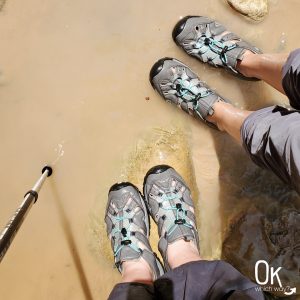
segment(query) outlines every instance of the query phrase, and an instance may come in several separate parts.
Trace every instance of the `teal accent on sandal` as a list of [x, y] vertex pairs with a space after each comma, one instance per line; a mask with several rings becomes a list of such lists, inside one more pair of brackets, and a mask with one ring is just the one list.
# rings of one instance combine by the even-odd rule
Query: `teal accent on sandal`
[[[173, 233], [176, 228], [176, 226], [182, 225], [187, 227], [189, 228], [193, 228], [193, 226], [192, 225], [187, 223], [187, 221], [185, 217], [187, 212], [187, 210], [184, 210], [180, 207], [182, 206], [178, 207], [176, 205], [172, 205], [172, 206], [165, 208], [162, 204], [161, 209], [166, 210], [175, 210], [176, 212], [176, 217], [174, 223], [166, 230], [167, 234], [167, 235], [171, 235]], [[181, 197], [182, 199], [182, 194], [176, 194], [172, 192], [171, 191], [171, 195], [163, 194], [162, 197], [162, 201], [157, 201], [160, 203], [168, 202], [171, 200], [176, 200], [176, 199], [180, 201]], [[180, 220], [180, 223], [176, 223], [179, 222]]]
[[[139, 249], [135, 246], [132, 244], [128, 245], [126, 246], [128, 246], [133, 250], [137, 252], [138, 253], [142, 252], [139, 250], [141, 249]], [[114, 251], [114, 256], [116, 257], [121, 250], [124, 246], [125, 245], [122, 245]]]
[[[178, 96], [182, 98], [182, 100], [187, 101], [185, 102], [190, 102], [200, 100], [198, 99], [203, 98], [211, 94], [211, 90], [210, 92], [207, 88], [205, 92], [206, 93], [194, 93], [192, 89], [195, 86], [197, 86], [197, 83], [193, 85], [191, 84], [193, 83], [189, 82], [188, 87], [185, 83], [186, 81], [179, 78], [174, 82], [174, 84], [178, 93]], [[193, 99], [185, 99], [184, 96], [188, 94], [189, 92], [189, 96]], [[178, 84], [181, 86], [177, 88], [177, 86], [176, 81], [178, 81]]]
[[[237, 47], [237, 45], [235, 44], [228, 46], [223, 45], [222, 42], [218, 41], [211, 37], [201, 36], [194, 45], [194, 48], [199, 49], [199, 51], [201, 55], [205, 53], [210, 49], [212, 51], [217, 54], [217, 55], [210, 60], [214, 60], [217, 56], [218, 55], [225, 66], [227, 66], [228, 58], [227, 60], [226, 52], [233, 49]], [[204, 50], [206, 51], [201, 51], [201, 47], [202, 49], [204, 47], [209, 47]]]
[[122, 274], [122, 263], [126, 261], [135, 261], [142, 258], [148, 263], [153, 273], [154, 280], [164, 274], [163, 267], [159, 260], [158, 260], [149, 243], [149, 218], [146, 206], [142, 197], [138, 189], [129, 182], [124, 182], [115, 184], [111, 187], [108, 196], [108, 201], [105, 216], [105, 220], [108, 237], [110, 239], [116, 267]]
[[[112, 233], [111, 231], [112, 236], [116, 236], [117, 233], [121, 233], [123, 236], [123, 238], [121, 240], [121, 245], [116, 247], [113, 252], [114, 252], [114, 256], [116, 257], [120, 251], [125, 245], [122, 244], [122, 242], [127, 241], [133, 242], [128, 238], [128, 231], [130, 234], [130, 223], [127, 227], [123, 227], [121, 231], [120, 229], [112, 230]], [[121, 221], [128, 220], [132, 218], [132, 216], [130, 216], [114, 217], [113, 215], [113, 219], [115, 219], [115, 221]], [[135, 251], [139, 253], [140, 253], [140, 249], [133, 244], [132, 243], [128, 245], [126, 246], [128, 246]], [[126, 234], [122, 234], [122, 230], [125, 229], [126, 230]]]

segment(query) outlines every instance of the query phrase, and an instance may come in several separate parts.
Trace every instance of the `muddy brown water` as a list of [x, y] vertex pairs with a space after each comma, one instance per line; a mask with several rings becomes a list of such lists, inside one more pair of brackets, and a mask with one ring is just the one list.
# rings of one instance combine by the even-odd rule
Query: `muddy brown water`
[[[206, 15], [217, 19], [267, 52], [287, 52], [299, 46], [299, 20], [300, 2], [296, 0], [283, 1], [277, 0], [270, 1], [270, 13], [262, 23], [253, 23], [234, 11], [223, 1], [114, 1], [53, 0], [49, 1], [29, 0], [25, 2], [7, 0], [0, 13], [0, 94], [1, 112], [0, 125], [1, 147], [1, 197], [0, 223], [4, 225], [21, 200], [24, 192], [32, 186], [45, 163], [53, 164], [55, 173], [44, 185], [37, 203], [32, 209], [1, 265], [0, 272], [0, 299], [16, 300], [49, 299], [106, 299], [114, 284], [121, 279], [105, 251], [107, 244], [100, 226], [108, 188], [115, 182], [129, 177], [141, 184], [143, 170], [149, 166], [165, 160], [156, 156], [149, 158], [148, 165], [134, 167], [129, 163], [139, 143], [147, 143], [149, 135], [156, 128], [170, 132], [179, 124], [188, 145], [179, 146], [188, 151], [183, 168], [195, 192], [200, 229], [202, 256], [209, 259], [221, 257], [223, 240], [233, 218], [252, 206], [266, 214], [274, 214], [284, 207], [299, 207], [299, 199], [268, 173], [256, 168], [238, 145], [227, 136], [209, 129], [162, 101], [148, 83], [148, 72], [154, 61], [165, 56], [176, 57], [192, 67], [211, 86], [240, 107], [254, 109], [277, 103], [287, 103], [286, 98], [263, 83], [241, 81], [220, 70], [213, 69], [194, 60], [177, 48], [171, 38], [171, 31], [178, 18], [187, 15]], [[187, 164], [194, 167], [188, 176]]]

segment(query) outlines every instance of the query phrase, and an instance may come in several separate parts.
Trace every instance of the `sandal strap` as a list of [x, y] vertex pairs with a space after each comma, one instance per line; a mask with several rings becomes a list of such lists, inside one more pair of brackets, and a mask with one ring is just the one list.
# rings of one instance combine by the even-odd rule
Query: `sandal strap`
[[182, 79], [176, 79], [173, 84], [173, 88], [176, 88], [176, 94], [179, 99], [178, 106], [186, 112], [191, 115], [195, 115], [210, 126], [216, 128], [214, 124], [207, 121], [206, 118], [208, 116], [213, 115], [214, 111], [212, 105], [217, 101], [222, 101], [221, 97], [215, 96], [216, 101], [209, 101], [209, 104], [203, 101], [206, 97], [213, 96], [215, 95], [214, 92], [204, 85], [198, 89], [197, 93], [193, 92], [193, 87], [199, 84], [198, 79], [193, 85], [191, 81], [188, 87]]
[[105, 220], [107, 227], [107, 233], [110, 240], [114, 256], [115, 265], [121, 273], [122, 271], [122, 263], [125, 261], [138, 260], [142, 258], [147, 261], [153, 272], [155, 278], [157, 278], [163, 274], [163, 268], [156, 256], [152, 250], [148, 239], [149, 237], [149, 223], [147, 210], [141, 195], [137, 189], [131, 184], [120, 189], [111, 191], [109, 193], [108, 203], [105, 216]]
[[160, 239], [158, 246], [160, 252], [164, 260], [167, 271], [170, 270], [167, 257], [167, 251], [168, 245], [178, 240], [184, 239], [186, 241], [194, 241], [199, 250], [199, 239], [197, 229], [193, 202], [191, 198], [189, 189], [181, 177], [173, 168], [170, 167], [161, 173], [153, 173], [145, 178], [144, 190], [146, 201], [148, 205], [149, 211], [158, 226], [158, 231]]
[[235, 34], [231, 32], [229, 32], [225, 34], [221, 37], [220, 41], [227, 42], [227, 41], [231, 41], [235, 40], [240, 41], [240, 38]]

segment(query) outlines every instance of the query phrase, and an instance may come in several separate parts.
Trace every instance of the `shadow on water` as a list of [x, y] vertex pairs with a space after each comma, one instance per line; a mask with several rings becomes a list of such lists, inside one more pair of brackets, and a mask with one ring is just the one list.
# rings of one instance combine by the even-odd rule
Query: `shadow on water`
[[68, 219], [61, 199], [54, 184], [51, 180], [51, 189], [55, 203], [56, 204], [60, 222], [67, 241], [69, 248], [77, 273], [83, 292], [85, 296], [85, 299], [89, 300], [93, 300], [92, 294], [87, 280], [83, 266], [81, 260], [77, 246], [75, 242], [73, 233]]
[[[300, 220], [300, 199], [298, 195], [283, 183], [273, 174], [269, 171], [261, 169], [254, 164], [241, 146], [234, 142], [230, 136], [219, 132], [212, 132], [214, 143], [220, 166], [219, 175], [220, 192], [219, 196], [223, 246], [222, 253], [222, 258], [230, 263], [246, 276], [255, 282], [254, 267], [257, 260], [262, 259], [267, 261], [276, 268], [283, 266], [288, 270], [282, 273], [282, 281], [291, 286], [295, 284], [299, 287], [298, 269], [299, 265], [299, 251], [297, 227]], [[257, 83], [254, 94], [249, 87], [245, 93], [245, 99], [249, 99], [249, 103], [257, 103], [250, 109], [258, 109], [258, 105], [264, 107], [269, 105], [261, 104], [263, 99], [256, 99], [260, 95], [268, 97], [262, 83]], [[281, 296], [283, 292], [279, 292], [276, 296]], [[270, 104], [270, 99], [266, 102]]]

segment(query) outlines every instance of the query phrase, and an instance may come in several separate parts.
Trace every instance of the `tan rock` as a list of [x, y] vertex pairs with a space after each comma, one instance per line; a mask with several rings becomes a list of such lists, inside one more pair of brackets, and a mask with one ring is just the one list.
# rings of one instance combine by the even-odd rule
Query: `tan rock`
[[226, 1], [230, 4], [229, 5], [242, 14], [256, 21], [260, 21], [267, 15], [268, 11], [268, 0], [228, 0]]

